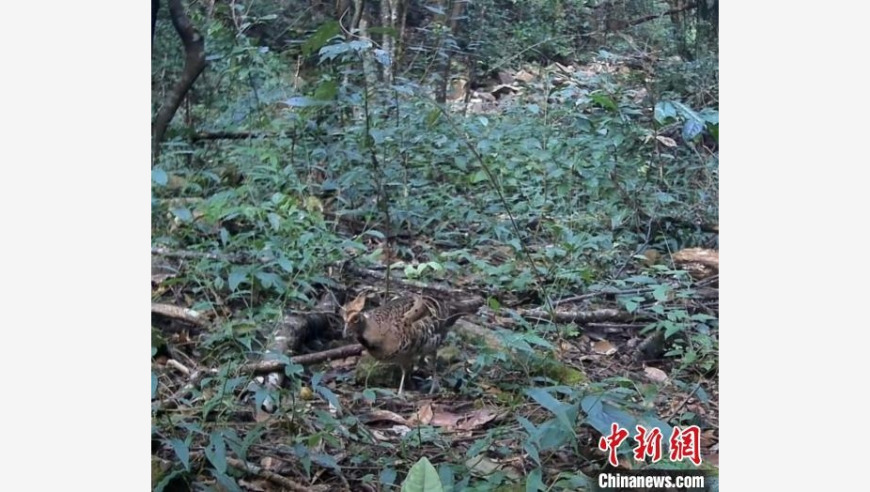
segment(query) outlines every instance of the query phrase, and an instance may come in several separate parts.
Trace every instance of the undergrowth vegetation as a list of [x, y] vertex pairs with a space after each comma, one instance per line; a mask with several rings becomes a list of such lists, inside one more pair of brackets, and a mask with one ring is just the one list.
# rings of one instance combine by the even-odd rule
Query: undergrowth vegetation
[[[185, 307], [192, 318], [152, 317], [153, 487], [160, 490], [289, 490], [301, 483], [310, 489], [419, 490], [436, 480], [441, 490], [578, 490], [590, 487], [607, 458], [596, 446], [614, 422], [631, 431], [639, 424], [661, 428], [698, 424], [705, 434], [705, 459], [718, 449], [718, 292], [714, 276], [700, 281], [671, 257], [685, 248], [718, 249], [718, 71], [715, 51], [688, 59], [670, 55], [686, 44], [652, 45], [672, 38], [664, 18], [639, 28], [648, 30], [646, 49], [627, 36], [564, 38], [576, 17], [594, 32], [589, 2], [533, 2], [540, 16], [490, 0], [469, 8], [472, 22], [484, 7], [500, 11], [454, 46], [480, 59], [456, 61], [457, 66], [514, 67], [532, 75], [508, 95], [476, 106], [470, 97], [436, 104], [426, 76], [411, 68], [388, 82], [370, 76], [392, 61], [370, 40], [344, 36], [334, 20], [289, 31], [299, 36], [284, 48], [270, 47], [251, 30], [287, 16], [286, 10], [246, 6], [234, 11], [189, 11], [205, 38], [208, 66], [174, 121], [152, 170], [153, 302]], [[389, 289], [435, 284], [482, 295], [487, 302], [473, 322], [487, 333], [453, 332], [438, 359], [445, 372], [441, 396], [396, 398], [392, 384], [352, 375], [355, 358], [308, 365], [290, 357], [349, 342], [308, 336], [296, 353], [272, 351], [270, 334], [283, 315], [314, 312], [326, 293], [336, 297], [384, 281]], [[154, 111], [178, 75], [177, 41], [170, 23], [160, 18], [154, 46]], [[269, 358], [282, 362], [282, 384], [253, 390], [250, 363]], [[518, 53], [540, 42], [540, 47], [505, 64], [505, 51]], [[268, 398], [283, 403], [271, 414], [258, 410]], [[384, 275], [375, 281], [353, 271]], [[628, 439], [619, 454], [631, 458]], [[435, 61], [443, 52], [422, 53]]]

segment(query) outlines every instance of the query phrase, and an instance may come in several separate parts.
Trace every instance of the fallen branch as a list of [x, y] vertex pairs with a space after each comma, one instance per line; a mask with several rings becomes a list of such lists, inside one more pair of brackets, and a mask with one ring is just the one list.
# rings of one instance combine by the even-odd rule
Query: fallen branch
[[242, 131], [240, 132], [222, 131], [216, 132], [201, 132], [192, 136], [191, 140], [194, 142], [216, 140], [234, 140], [255, 139], [284, 138], [293, 137], [295, 136], [284, 132], [273, 133], [255, 132]]
[[207, 326], [207, 321], [204, 315], [194, 310], [173, 305], [157, 303], [152, 303], [151, 310], [152, 314], [156, 314], [188, 323], [203, 328]]
[[174, 368], [189, 378], [191, 374], [191, 370], [176, 360], [174, 359], [168, 359], [165, 364]]
[[[151, 250], [152, 255], [157, 255], [170, 258], [191, 259], [207, 259], [238, 263], [249, 261], [249, 258], [245, 255], [229, 255], [196, 251], [178, 250], [172, 250], [161, 247], [152, 247]], [[263, 258], [257, 260], [260, 262], [265, 262], [270, 260]]]
[[233, 468], [269, 481], [287, 490], [298, 492], [310, 492], [313, 490], [322, 490], [319, 488], [315, 488], [303, 485], [290, 479], [258, 466], [235, 458], [227, 457], [225, 462]]
[[626, 27], [631, 27], [666, 16], [669, 16], [678, 13], [697, 8], [699, 3], [695, 2], [679, 8], [669, 10], [661, 13], [653, 14], [637, 18], [627, 22]]
[[556, 311], [552, 313], [540, 308], [517, 310], [517, 313], [524, 318], [532, 320], [536, 320], [551, 321], [557, 323], [570, 323], [574, 322], [581, 323], [614, 321], [632, 321], [637, 317], [630, 313], [616, 309], [601, 309], [590, 311]]
[[[336, 359], [349, 357], [361, 354], [363, 350], [362, 344], [351, 344], [320, 352], [300, 355], [290, 358], [291, 363], [306, 365]], [[209, 370], [196, 371], [190, 376], [190, 382], [176, 392], [170, 397], [165, 400], [152, 403], [152, 411], [157, 412], [177, 407], [178, 400], [185, 398], [191, 393], [205, 376], [214, 376], [220, 373], [219, 369], [207, 369]], [[284, 360], [264, 360], [254, 363], [246, 364], [239, 367], [238, 372], [244, 374], [265, 374], [283, 371], [286, 364]]]
[[[364, 350], [361, 344], [351, 344], [319, 352], [291, 357], [290, 361], [297, 364], [306, 365], [336, 359], [359, 355]], [[286, 362], [279, 360], [264, 360], [254, 363], [246, 364], [240, 367], [239, 371], [243, 373], [251, 373], [258, 374], [282, 371]]]

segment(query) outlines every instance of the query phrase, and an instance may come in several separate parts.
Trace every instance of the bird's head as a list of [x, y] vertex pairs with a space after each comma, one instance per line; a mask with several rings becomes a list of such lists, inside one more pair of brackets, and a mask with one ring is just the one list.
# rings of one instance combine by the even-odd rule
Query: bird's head
[[365, 322], [365, 315], [360, 312], [356, 312], [349, 315], [345, 317], [343, 336], [346, 337], [350, 334], [355, 336], [359, 334], [362, 330], [364, 326]]
[[349, 333], [353, 335], [358, 335], [362, 330], [365, 324], [365, 314], [362, 312], [365, 307], [366, 299], [365, 293], [362, 293], [355, 299], [342, 308], [342, 315], [344, 323], [343, 337], [347, 337]]

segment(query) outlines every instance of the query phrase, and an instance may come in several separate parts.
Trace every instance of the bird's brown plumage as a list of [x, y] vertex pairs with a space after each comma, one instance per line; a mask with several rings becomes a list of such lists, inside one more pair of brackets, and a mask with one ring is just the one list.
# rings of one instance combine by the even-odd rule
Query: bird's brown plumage
[[[417, 295], [411, 295], [392, 300], [377, 308], [362, 312], [365, 301], [363, 296], [352, 302], [345, 310], [345, 330], [355, 336], [374, 358], [399, 365], [402, 371], [399, 393], [402, 392], [406, 375], [420, 357], [429, 356], [433, 379], [432, 392], [436, 384], [436, 375], [434, 369], [435, 356], [450, 327], [464, 314], [469, 314], [469, 306], [460, 307], [428, 297]], [[476, 310], [479, 305], [472, 307]]]

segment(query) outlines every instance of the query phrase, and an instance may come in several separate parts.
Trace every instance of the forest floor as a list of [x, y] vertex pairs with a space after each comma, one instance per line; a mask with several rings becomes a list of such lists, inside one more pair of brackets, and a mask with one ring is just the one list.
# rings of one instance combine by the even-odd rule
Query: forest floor
[[[563, 231], [568, 245], [577, 226], [573, 198], [546, 213], [533, 208], [522, 218], [523, 244], [507, 244], [492, 233], [492, 240], [461, 244], [457, 239], [489, 234], [479, 223], [445, 227], [437, 219], [419, 231], [370, 234], [373, 226], [330, 209], [330, 202], [312, 198], [323, 221], [340, 240], [355, 241], [363, 247], [309, 277], [308, 298], [318, 299], [312, 308], [297, 299], [278, 306], [266, 292], [279, 284], [272, 270], [236, 275], [235, 266], [261, 265], [274, 260], [198, 246], [191, 236], [206, 236], [215, 245], [213, 225], [195, 222], [208, 214], [207, 204], [168, 225], [154, 224], [152, 245], [152, 486], [162, 490], [395, 490], [422, 457], [433, 465], [444, 490], [589, 490], [600, 471], [696, 467], [686, 460], [669, 460], [669, 438], [676, 428], [697, 427], [702, 470], [718, 474], [718, 226], [660, 216], [633, 225], [637, 244], [601, 247], [591, 231], [575, 254], [553, 243], [554, 231]], [[415, 369], [403, 395], [398, 395], [399, 370], [368, 359], [360, 345], [342, 336], [342, 306], [362, 292], [423, 293], [439, 297], [484, 299], [477, 313], [460, 318], [438, 353], [437, 370], [441, 388], [429, 395], [429, 376], [425, 366]], [[657, 464], [632, 457], [633, 439], [624, 439], [616, 467], [608, 463], [608, 453], [598, 447], [614, 423], [634, 436], [637, 425], [661, 429], [664, 458]], [[707, 238], [700, 247], [677, 251], [653, 247], [655, 222], [664, 223], [657, 238], [683, 227]], [[610, 192], [619, 206], [638, 216], [641, 205], [617, 183]], [[252, 225], [226, 213], [218, 226], [242, 237]], [[600, 213], [583, 227], [603, 223], [609, 238], [616, 237], [616, 212]], [[499, 111], [491, 106], [493, 96], [471, 99], [478, 112]], [[229, 279], [208, 285], [201, 273], [214, 265], [218, 278]], [[519, 236], [514, 217], [491, 217]], [[535, 182], [517, 194], [533, 198], [544, 194]], [[656, 136], [669, 150], [678, 144], [674, 137]], [[238, 287], [251, 275], [258, 280], [240, 295]], [[431, 212], [445, 223], [458, 211]], [[601, 166], [599, 183], [617, 174]], [[645, 95], [626, 90], [626, 104]], [[457, 194], [446, 181], [440, 196]], [[506, 83], [491, 92], [517, 91]], [[294, 234], [308, 234], [304, 222]]]

